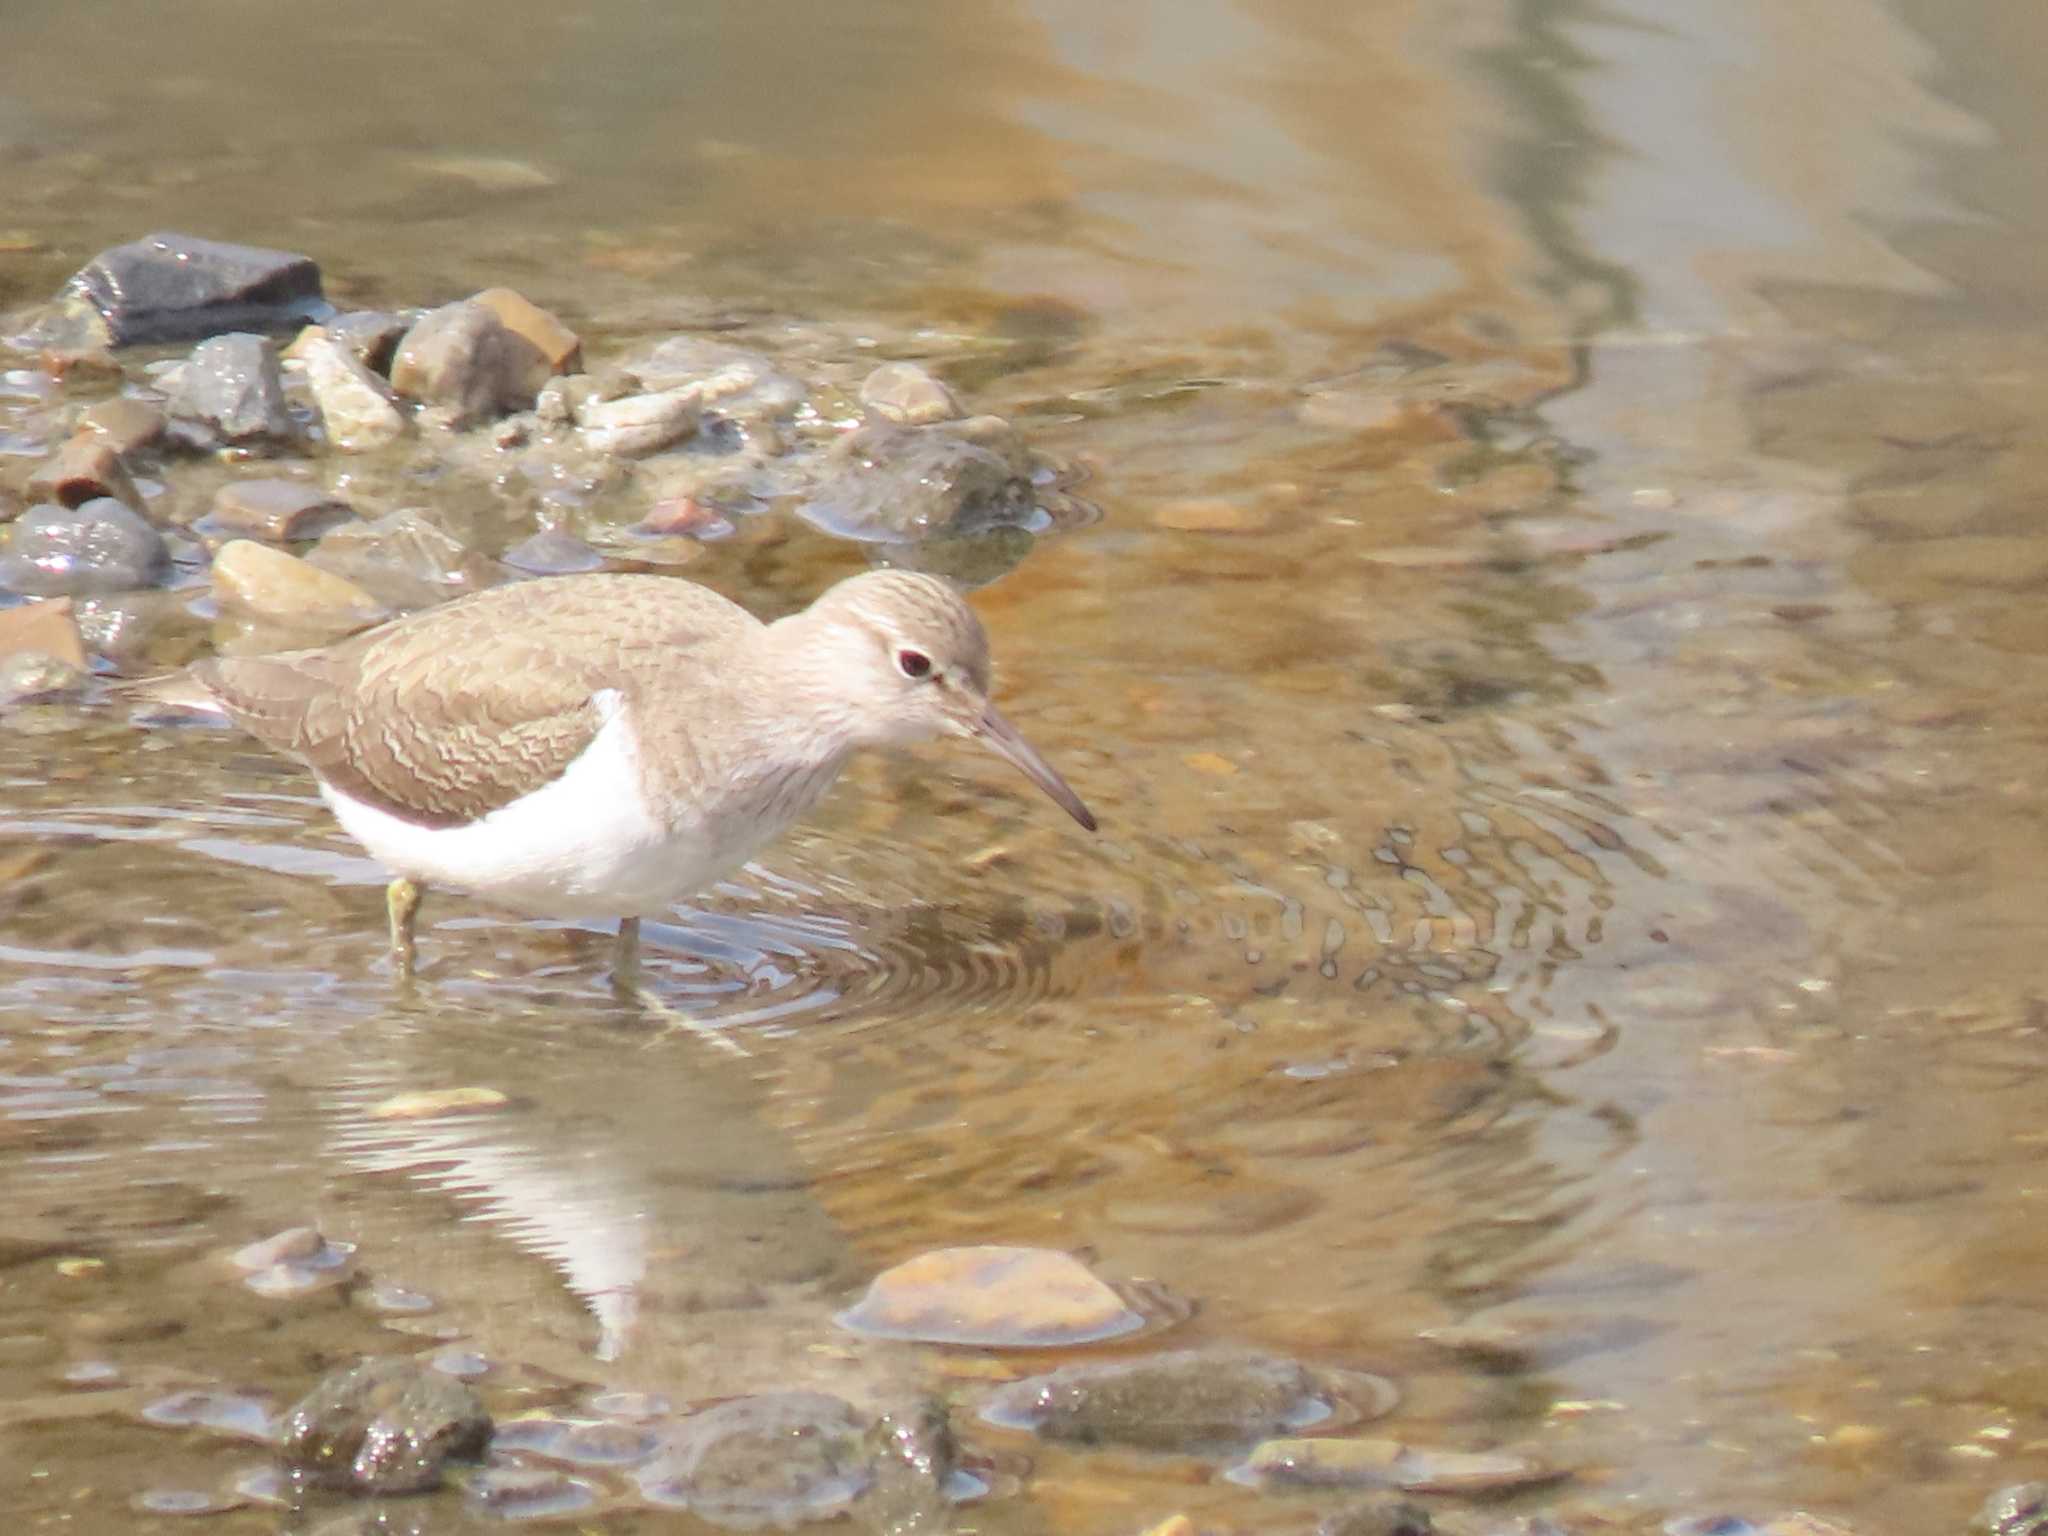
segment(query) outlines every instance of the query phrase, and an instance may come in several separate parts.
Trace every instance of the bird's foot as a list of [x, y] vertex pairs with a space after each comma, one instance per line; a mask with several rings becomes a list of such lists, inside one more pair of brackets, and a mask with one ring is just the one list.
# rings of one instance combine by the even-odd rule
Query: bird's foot
[[649, 1046], [672, 1034], [688, 1034], [700, 1042], [727, 1054], [747, 1059], [753, 1054], [723, 1030], [669, 1005], [648, 987], [636, 987], [629, 1000], [659, 1032], [655, 1040], [649, 1040]]
[[658, 1029], [657, 1039], [683, 1032], [727, 1054], [746, 1057], [752, 1054], [723, 1031], [667, 1004], [642, 978], [639, 961], [640, 919], [627, 917], [620, 925], [617, 951], [611, 976], [612, 990], [622, 1005], [632, 1008]]

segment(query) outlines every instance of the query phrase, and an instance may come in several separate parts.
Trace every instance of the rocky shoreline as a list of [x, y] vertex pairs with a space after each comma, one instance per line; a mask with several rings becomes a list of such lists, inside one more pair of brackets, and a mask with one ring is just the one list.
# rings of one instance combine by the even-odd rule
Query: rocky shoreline
[[1010, 421], [968, 412], [950, 387], [916, 361], [781, 356], [716, 335], [674, 335], [592, 365], [576, 332], [508, 287], [420, 311], [339, 311], [324, 298], [318, 264], [306, 257], [162, 233], [100, 254], [48, 304], [3, 326], [19, 362], [0, 377], [0, 616], [0, 704], [50, 699], [81, 690], [90, 675], [174, 666], [205, 649], [262, 650], [322, 642], [392, 615], [520, 576], [604, 569], [673, 570], [721, 539], [774, 542], [805, 534], [859, 544], [874, 562], [912, 566], [980, 585], [1016, 565], [1037, 535], [1089, 518], [1067, 468], [1034, 451]]

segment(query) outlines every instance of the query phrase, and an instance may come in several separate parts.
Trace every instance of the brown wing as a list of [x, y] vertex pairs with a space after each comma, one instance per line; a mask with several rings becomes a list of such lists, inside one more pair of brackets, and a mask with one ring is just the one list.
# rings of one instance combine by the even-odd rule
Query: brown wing
[[557, 778], [594, 737], [604, 718], [595, 696], [609, 687], [627, 692], [649, 663], [676, 671], [681, 654], [728, 630], [757, 627], [755, 619], [707, 589], [663, 577], [569, 577], [501, 588], [387, 625], [331, 647], [266, 657], [215, 659], [193, 669], [235, 723], [267, 743], [299, 756], [324, 780], [348, 795], [419, 825], [444, 828], [479, 818]]

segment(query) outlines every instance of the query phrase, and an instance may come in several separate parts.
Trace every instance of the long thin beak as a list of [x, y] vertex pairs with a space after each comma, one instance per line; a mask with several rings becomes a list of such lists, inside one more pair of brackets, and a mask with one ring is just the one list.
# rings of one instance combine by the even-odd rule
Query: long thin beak
[[1096, 832], [1098, 823], [1083, 801], [1067, 783], [991, 704], [969, 728], [970, 733], [1025, 774], [1087, 831]]

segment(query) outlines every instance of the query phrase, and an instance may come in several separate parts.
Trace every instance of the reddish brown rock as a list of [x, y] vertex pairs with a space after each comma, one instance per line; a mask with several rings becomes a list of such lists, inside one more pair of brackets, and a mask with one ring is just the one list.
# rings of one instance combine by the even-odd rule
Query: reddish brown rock
[[539, 375], [531, 381], [535, 392], [551, 375], [576, 373], [582, 370], [581, 338], [552, 313], [540, 308], [515, 290], [497, 286], [478, 293], [472, 301], [490, 310], [504, 328], [531, 345], [541, 364]]
[[91, 500], [109, 497], [138, 512], [144, 501], [113, 445], [98, 433], [81, 433], [66, 441], [57, 452], [31, 475], [26, 488], [33, 499], [53, 501], [73, 510]]

